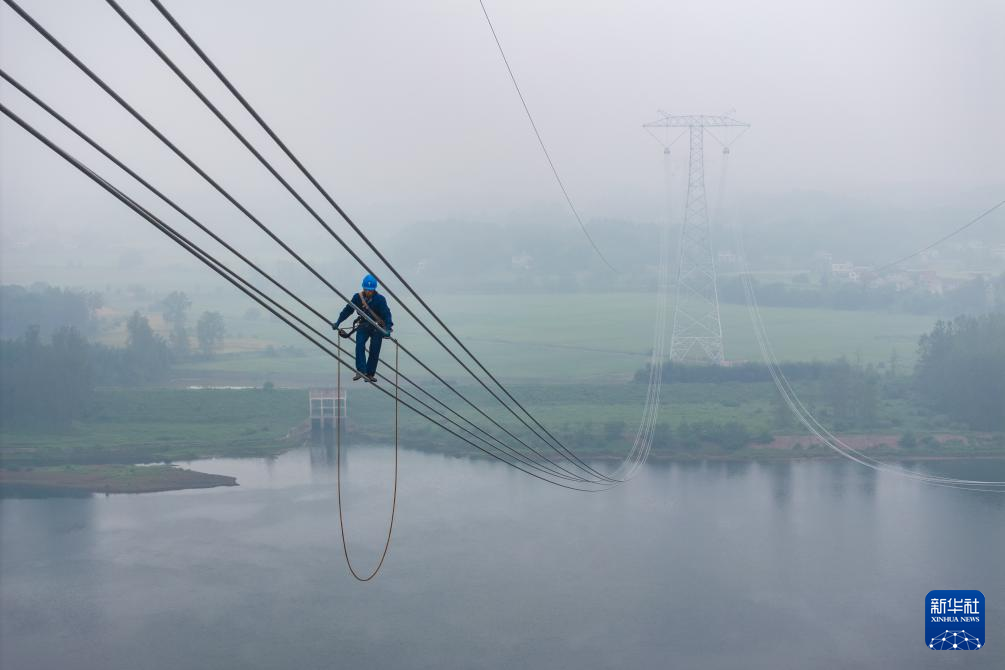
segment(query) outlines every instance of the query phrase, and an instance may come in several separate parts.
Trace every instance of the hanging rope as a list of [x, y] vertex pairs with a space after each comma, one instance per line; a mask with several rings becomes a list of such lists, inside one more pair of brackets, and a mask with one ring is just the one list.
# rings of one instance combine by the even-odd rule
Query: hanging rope
[[357, 571], [351, 560], [345, 528], [342, 497], [341, 460], [341, 431], [343, 402], [341, 381], [342, 375], [342, 363], [340, 358], [337, 365], [336, 450], [336, 475], [338, 511], [341, 541], [348, 569], [354, 578], [362, 582], [370, 581], [378, 574], [388, 554], [395, 520], [399, 467], [399, 412], [398, 379], [399, 347], [395, 340], [394, 414], [394, 469], [392, 495], [392, 505], [386, 539], [377, 565], [369, 575], [363, 576]]

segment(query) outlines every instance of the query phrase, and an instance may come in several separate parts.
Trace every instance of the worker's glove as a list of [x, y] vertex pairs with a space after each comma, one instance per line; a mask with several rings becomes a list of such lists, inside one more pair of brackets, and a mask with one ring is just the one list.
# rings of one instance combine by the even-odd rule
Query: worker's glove
[[385, 337], [390, 338], [392, 333], [392, 328], [389, 328], [385, 331], [384, 336]]
[[331, 325], [333, 330], [338, 330], [341, 322], [333, 322]]

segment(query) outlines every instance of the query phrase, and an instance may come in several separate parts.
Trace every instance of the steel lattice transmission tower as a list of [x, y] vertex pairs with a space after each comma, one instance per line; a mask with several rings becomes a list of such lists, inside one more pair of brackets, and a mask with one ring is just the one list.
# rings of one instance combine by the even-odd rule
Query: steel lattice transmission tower
[[[713, 127], [732, 127], [745, 128], [750, 126], [727, 116], [688, 115], [675, 116], [660, 112], [661, 118], [655, 122], [644, 124], [644, 128], [686, 128], [690, 138], [688, 181], [683, 222], [680, 239], [673, 326], [669, 360], [678, 362], [691, 361], [719, 364], [724, 363], [724, 355], [715, 263], [705, 189], [703, 140], [707, 129]], [[723, 144], [724, 153], [728, 155], [728, 145]]]

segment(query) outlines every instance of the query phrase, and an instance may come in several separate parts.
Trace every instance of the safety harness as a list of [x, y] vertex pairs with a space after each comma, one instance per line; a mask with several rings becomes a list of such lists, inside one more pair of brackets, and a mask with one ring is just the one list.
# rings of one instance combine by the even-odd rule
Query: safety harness
[[[357, 294], [363, 307], [377, 325], [383, 330], [385, 330], [385, 325], [383, 320], [371, 307], [361, 291]], [[341, 338], [349, 338], [367, 321], [362, 315], [358, 314], [352, 324], [351, 330], [338, 329], [338, 332]]]

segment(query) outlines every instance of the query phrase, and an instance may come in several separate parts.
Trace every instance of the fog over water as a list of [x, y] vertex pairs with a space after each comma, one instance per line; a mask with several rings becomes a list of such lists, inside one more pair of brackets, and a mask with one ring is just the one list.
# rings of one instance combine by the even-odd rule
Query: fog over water
[[[576, 494], [543, 485], [498, 464], [404, 451], [398, 520], [387, 566], [375, 583], [356, 584], [345, 571], [338, 534], [331, 452], [315, 446], [290, 452], [274, 460], [223, 460], [192, 463], [194, 469], [238, 475], [241, 489], [75, 499], [5, 500], [0, 504], [0, 629], [3, 667], [74, 668], [166, 668], [375, 667], [447, 668], [699, 666], [709, 668], [843, 667], [942, 668], [946, 659], [925, 646], [923, 604], [928, 590], [979, 585], [988, 598], [986, 647], [966, 658], [968, 668], [998, 668], [1005, 659], [999, 639], [1005, 608], [991, 594], [1005, 593], [1005, 575], [1000, 568], [1005, 510], [1000, 496], [933, 488], [835, 461], [773, 464], [717, 463], [648, 466], [636, 480], [607, 494]], [[391, 450], [368, 448], [348, 453], [346, 508], [353, 560], [364, 570], [376, 559], [388, 517]], [[1004, 479], [998, 462], [993, 466], [940, 463], [924, 469]]]

